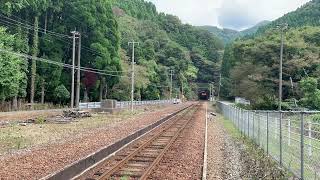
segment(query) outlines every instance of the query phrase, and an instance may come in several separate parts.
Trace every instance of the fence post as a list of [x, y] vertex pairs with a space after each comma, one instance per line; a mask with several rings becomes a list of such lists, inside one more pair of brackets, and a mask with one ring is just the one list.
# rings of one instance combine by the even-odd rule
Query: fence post
[[288, 119], [288, 146], [292, 145], [291, 144], [291, 121], [289, 117]]
[[243, 132], [243, 136], [245, 136], [245, 110], [243, 110], [242, 113], [242, 124]]
[[248, 134], [248, 138], [250, 138], [250, 111], [247, 111], [247, 122], [248, 122], [247, 126], [248, 130], [247, 129]]
[[239, 115], [240, 115], [239, 111], [240, 111], [238, 107], [237, 110], [237, 119], [238, 125], [238, 129], [240, 129], [240, 120], [238, 119], [240, 119]]
[[280, 141], [280, 166], [284, 165], [283, 164], [282, 151], [283, 153], [282, 147], [283, 149], [282, 139], [283, 141], [282, 132], [282, 111], [280, 111], [279, 124], [280, 132], [279, 136], [280, 135], [279, 139]]
[[243, 117], [243, 111], [244, 110], [240, 109], [240, 124], [239, 128], [242, 136], [243, 130], [243, 119], [242, 121]]
[[309, 156], [312, 156], [312, 125], [311, 118], [308, 123], [309, 123], [308, 126], [308, 132], [309, 140], [309, 144], [308, 148]]
[[304, 178], [304, 112], [301, 112], [301, 120], [300, 135], [300, 159], [301, 157], [300, 162], [300, 171], [301, 179], [303, 180]]
[[267, 115], [267, 153], [269, 156], [269, 113], [268, 111], [266, 117]]
[[252, 125], [253, 129], [253, 135], [252, 136], [254, 141], [255, 139], [255, 113], [254, 111], [253, 117], [253, 121]]
[[261, 121], [260, 123], [261, 119], [260, 113], [258, 113], [258, 143], [260, 147], [261, 145], [262, 144], [260, 140], [261, 140], [260, 135], [260, 129]]

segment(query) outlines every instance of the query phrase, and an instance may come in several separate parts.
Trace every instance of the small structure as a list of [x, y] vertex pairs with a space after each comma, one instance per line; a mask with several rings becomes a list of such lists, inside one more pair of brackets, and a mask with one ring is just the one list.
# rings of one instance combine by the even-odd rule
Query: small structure
[[244, 98], [239, 97], [235, 97], [235, 103], [237, 104], [250, 105], [251, 104], [249, 100], [247, 100]]

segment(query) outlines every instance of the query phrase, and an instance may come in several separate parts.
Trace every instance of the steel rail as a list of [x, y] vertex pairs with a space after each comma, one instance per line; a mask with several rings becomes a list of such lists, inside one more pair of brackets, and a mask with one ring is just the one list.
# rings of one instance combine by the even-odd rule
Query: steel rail
[[[119, 177], [123, 176], [141, 179], [147, 179], [150, 174], [154, 168], [160, 161], [168, 150], [179, 136], [180, 134], [185, 128], [192, 119], [193, 114], [187, 117], [186, 118], [187, 114], [196, 106], [192, 106], [185, 110], [181, 116], [181, 117], [177, 116], [175, 120], [169, 126], [162, 129], [158, 132], [151, 138], [145, 142], [119, 162], [106, 172], [102, 174], [98, 177], [93, 179], [101, 180], [112, 179], [113, 176]], [[143, 163], [139, 164], [139, 160], [134, 160], [135, 156], [143, 154], [143, 150], [154, 150], [155, 153], [151, 161], [146, 162], [142, 161]], [[138, 166], [132, 167], [129, 162], [130, 160], [137, 162]], [[122, 175], [120, 170], [124, 168], [127, 167], [128, 173]], [[164, 145], [153, 145], [157, 140], [163, 142], [164, 140]], [[172, 134], [174, 135], [165, 135], [166, 133]], [[130, 167], [133, 169], [130, 172]], [[138, 175], [133, 173], [138, 172]], [[168, 140], [166, 143], [166, 138]]]

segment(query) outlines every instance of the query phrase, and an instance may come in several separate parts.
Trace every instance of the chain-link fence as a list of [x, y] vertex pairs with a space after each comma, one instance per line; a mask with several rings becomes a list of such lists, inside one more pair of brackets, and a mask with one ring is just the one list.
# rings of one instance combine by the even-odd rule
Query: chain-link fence
[[[171, 104], [179, 101], [175, 99], [176, 100], [159, 100], [141, 101], [133, 101], [133, 106], [137, 106], [152, 105], [158, 105]], [[101, 102], [91, 102], [87, 103], [80, 103], [80, 109], [94, 109], [101, 108]], [[120, 109], [129, 108], [131, 107], [131, 101], [117, 101], [115, 107], [116, 108]]]
[[242, 134], [250, 138], [258, 145], [270, 156], [278, 162], [280, 166], [284, 167], [290, 171], [296, 176], [302, 179], [313, 179], [320, 180], [320, 112], [312, 111], [265, 111], [250, 111], [239, 108], [227, 103], [219, 102], [218, 106], [224, 116], [232, 121]]

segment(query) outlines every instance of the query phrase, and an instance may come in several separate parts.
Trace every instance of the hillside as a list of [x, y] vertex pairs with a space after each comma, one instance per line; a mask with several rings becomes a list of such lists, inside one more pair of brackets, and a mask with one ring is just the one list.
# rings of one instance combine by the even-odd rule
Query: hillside
[[239, 37], [239, 32], [235, 30], [229, 29], [221, 29], [215, 26], [199, 26], [199, 28], [207, 30], [215, 35], [221, 39], [226, 44], [232, 41], [238, 37]]
[[[90, 6], [87, 0], [69, 1], [41, 0], [31, 0], [14, 2], [8, 1], [0, 8], [0, 33], [3, 39], [0, 43], [0, 47], [10, 52], [0, 53], [0, 77], [4, 81], [0, 81], [0, 97], [3, 103], [12, 101], [16, 105], [17, 100], [35, 102], [47, 102], [61, 104], [68, 104], [71, 93], [71, 75], [70, 64], [72, 64], [72, 41], [70, 32], [76, 29], [82, 35], [81, 44], [81, 65], [85, 72], [81, 72], [81, 101], [98, 101], [105, 98], [113, 98], [119, 100], [130, 100], [130, 78], [131, 74], [130, 61], [132, 49], [128, 46], [128, 42], [134, 40], [140, 43], [136, 48], [135, 98], [144, 100], [165, 99], [169, 98], [170, 77], [169, 70], [174, 70], [173, 83], [173, 93], [174, 97], [183, 92], [185, 96], [191, 99], [195, 97], [198, 82], [205, 82], [218, 81], [213, 75], [219, 70], [221, 62], [220, 53], [223, 49], [223, 43], [216, 37], [207, 31], [182, 23], [178, 17], [157, 12], [155, 5], [143, 0], [90, 0]], [[32, 56], [33, 61], [26, 62], [25, 56]], [[14, 74], [6, 74], [6, 69], [1, 67], [9, 68]], [[12, 64], [7, 65], [5, 59], [12, 59]], [[40, 57], [50, 61], [41, 61], [35, 57]], [[14, 52], [23, 53], [17, 58]]]
[[[153, 4], [138, 0], [123, 0], [115, 2], [114, 6], [117, 16], [121, 38], [121, 47], [124, 54], [125, 64], [131, 56], [131, 50], [128, 49], [127, 42], [133, 40], [140, 42], [136, 52], [137, 65], [146, 70], [144, 75], [137, 85], [138, 92], [142, 92], [137, 96], [146, 99], [157, 99], [159, 95], [164, 96], [168, 94], [169, 86], [169, 69], [174, 69], [174, 94], [178, 95], [181, 89], [187, 97], [192, 98], [195, 92], [197, 82], [205, 82], [216, 81], [212, 75], [219, 69], [221, 60], [218, 51], [222, 50], [223, 46], [219, 39], [205, 30], [201, 30], [192, 26], [183, 24], [178, 17], [161, 13], [157, 13]], [[128, 97], [129, 92], [123, 92], [123, 94], [117, 94], [120, 85], [122, 87], [121, 83], [127, 83], [121, 79], [120, 84], [116, 85], [113, 91], [115, 98], [124, 97]]]
[[242, 31], [238, 31], [230, 29], [221, 29], [215, 26], [199, 26], [199, 28], [207, 30], [215, 35], [221, 39], [226, 44], [227, 44], [240, 37], [251, 35], [255, 34], [259, 28], [266, 25], [270, 23], [270, 21], [263, 21], [250, 28], [246, 29]]
[[266, 21], [263, 21], [248, 29], [246, 29], [242, 31], [240, 31], [240, 37], [246, 36], [249, 35], [253, 35], [257, 32], [259, 28], [264, 28], [262, 27], [266, 26], [272, 22], [270, 21], [264, 20]]
[[[320, 81], [319, 76], [320, 68], [319, 70], [320, 58], [319, 54], [320, 48], [320, 22], [318, 18], [320, 11], [320, 0], [313, 0], [295, 11], [289, 13], [265, 26], [260, 28], [254, 36], [238, 39], [234, 42], [226, 47], [222, 65], [223, 81], [223, 96], [228, 97], [241, 96], [251, 100], [254, 108], [261, 109], [277, 109], [277, 96], [279, 77], [280, 37], [280, 30], [274, 27], [279, 23], [287, 22], [290, 28], [286, 30], [284, 39], [283, 84], [283, 100], [284, 98], [283, 108], [291, 109], [290, 105], [294, 98], [299, 100], [299, 105], [305, 107], [313, 109], [320, 109], [320, 105], [314, 101], [320, 98], [317, 88], [318, 84], [314, 82]], [[311, 93], [307, 86], [308, 83], [313, 83], [313, 92]], [[292, 78], [294, 87], [292, 92], [290, 78]], [[307, 77], [316, 79], [314, 80], [306, 79]], [[247, 90], [247, 87], [252, 87]]]
[[294, 28], [304, 26], [319, 26], [320, 24], [319, 18], [320, 16], [320, 0], [312, 0], [296, 10], [297, 11], [290, 12], [274, 21], [268, 25], [263, 27], [259, 28], [258, 33], [264, 33], [265, 31], [275, 27], [280, 24], [287, 23], [289, 27], [290, 28]]

